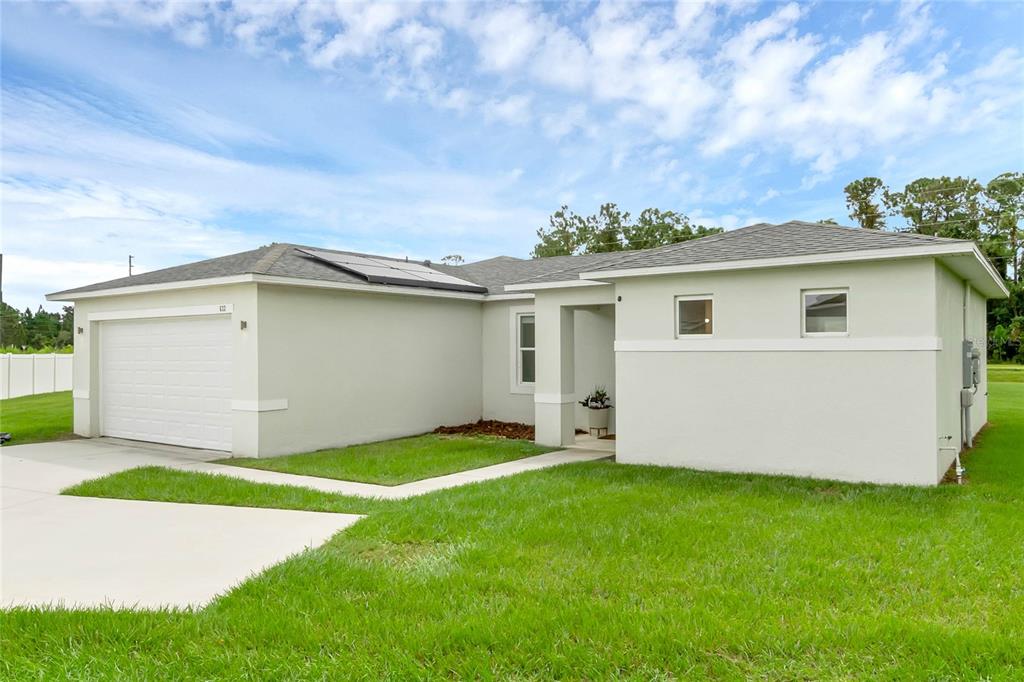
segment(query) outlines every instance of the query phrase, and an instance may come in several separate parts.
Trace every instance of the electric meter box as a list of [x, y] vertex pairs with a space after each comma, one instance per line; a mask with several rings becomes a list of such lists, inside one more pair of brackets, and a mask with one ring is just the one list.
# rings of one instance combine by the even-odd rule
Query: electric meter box
[[974, 354], [974, 343], [970, 340], [964, 340], [962, 347], [962, 388], [969, 389], [975, 385]]

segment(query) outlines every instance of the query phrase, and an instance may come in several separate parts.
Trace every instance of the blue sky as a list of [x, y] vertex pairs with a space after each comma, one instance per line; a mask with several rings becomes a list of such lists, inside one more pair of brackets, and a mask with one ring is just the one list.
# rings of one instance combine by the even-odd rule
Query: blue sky
[[730, 228], [764, 220], [847, 218], [841, 189], [850, 179], [877, 174], [895, 186], [924, 175], [970, 175], [986, 181], [1000, 172], [1024, 168], [1024, 6], [1019, 3], [543, 3], [142, 3], [3, 3], [2, 8], [2, 227], [5, 301], [35, 308], [46, 292], [124, 275], [129, 252], [147, 270], [283, 241], [433, 259], [456, 252], [471, 260], [502, 254], [526, 256], [550, 213], [563, 203], [583, 213], [608, 200], [635, 212], [649, 206], [686, 212], [696, 222]]

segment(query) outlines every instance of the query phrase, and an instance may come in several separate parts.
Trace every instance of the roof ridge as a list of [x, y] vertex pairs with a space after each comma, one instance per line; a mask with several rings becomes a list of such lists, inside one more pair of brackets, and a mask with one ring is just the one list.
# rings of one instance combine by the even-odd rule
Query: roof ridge
[[892, 239], [909, 239], [921, 241], [931, 241], [954, 242], [960, 243], [973, 241], [974, 240], [946, 237], [919, 233], [906, 230], [897, 229], [893, 230], [882, 228], [866, 228], [858, 226], [850, 226], [826, 223], [812, 223], [805, 221], [789, 221], [792, 223], [797, 223], [852, 231], [879, 236]]
[[[551, 258], [561, 257], [572, 258], [586, 256], [607, 255], [609, 261], [613, 261], [615, 256], [619, 256], [619, 261], [614, 264], [618, 267], [626, 266], [633, 261], [644, 257], [654, 251], [666, 251], [673, 247], [679, 248], [700, 243], [706, 244], [710, 241], [717, 241], [740, 232], [778, 226], [768, 223], [757, 223], [743, 227], [665, 245], [650, 248], [606, 252], [594, 254], [570, 254], [566, 256], [555, 256]], [[566, 267], [512, 282], [510, 284], [528, 283], [541, 277], [545, 278], [568, 272], [575, 272], [573, 267], [567, 263]], [[608, 263], [600, 263], [597, 265], [604, 266]]]
[[[513, 284], [527, 283], [539, 277], [557, 275], [568, 272], [574, 271], [574, 268], [567, 262], [566, 266], [551, 271], [547, 273], [536, 274], [524, 279], [508, 283]], [[609, 256], [609, 261], [612, 255], [624, 253], [622, 252], [602, 252], [591, 254], [569, 254], [568, 257], [597, 256]], [[543, 257], [538, 259], [532, 260], [543, 260]], [[631, 251], [630, 253], [635, 253], [635, 251]]]
[[289, 245], [301, 251], [321, 251], [360, 257], [398, 262], [406, 262], [418, 264], [431, 267], [438, 264], [428, 259], [412, 259], [407, 256], [402, 257], [385, 255], [342, 249], [338, 249], [314, 246], [293, 245]]
[[[677, 251], [700, 243], [705, 245], [712, 241], [716, 242], [741, 232], [756, 231], [770, 227], [778, 227], [779, 225], [768, 223], [756, 223], [751, 225], [724, 231], [720, 233], [699, 237], [657, 247], [630, 252], [630, 256], [624, 258], [617, 266], [627, 266], [636, 259], [642, 258], [646, 254], [653, 251]], [[669, 247], [676, 247], [675, 250]]]
[[289, 249], [295, 246], [287, 243], [272, 243], [269, 247], [267, 252], [256, 262], [252, 268], [252, 272], [256, 274], [268, 274], [270, 270], [276, 263]]

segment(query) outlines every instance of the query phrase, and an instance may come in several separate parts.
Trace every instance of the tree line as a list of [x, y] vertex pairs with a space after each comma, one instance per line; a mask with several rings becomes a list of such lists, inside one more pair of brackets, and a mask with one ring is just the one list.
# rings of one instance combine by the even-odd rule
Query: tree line
[[49, 312], [40, 307], [34, 314], [28, 307], [23, 311], [19, 311], [5, 302], [0, 302], [0, 352], [6, 353], [63, 352], [71, 349], [74, 336], [74, 313], [73, 306], [64, 306], [60, 312]]
[[989, 353], [994, 359], [1024, 362], [1024, 278], [1021, 270], [1024, 264], [1024, 172], [1006, 172], [983, 184], [972, 177], [920, 178], [895, 191], [877, 177], [865, 177], [848, 184], [844, 190], [851, 219], [864, 229], [886, 229], [975, 241], [1002, 277], [1010, 293], [1008, 300], [988, 302]]
[[687, 216], [674, 211], [651, 208], [644, 209], [635, 219], [628, 211], [622, 211], [615, 203], [604, 203], [596, 214], [583, 216], [577, 214], [564, 205], [550, 216], [548, 229], [542, 228], [537, 231], [538, 242], [532, 252], [533, 258], [591, 253], [600, 253], [650, 248], [675, 243], [722, 232], [722, 228], [693, 225]]

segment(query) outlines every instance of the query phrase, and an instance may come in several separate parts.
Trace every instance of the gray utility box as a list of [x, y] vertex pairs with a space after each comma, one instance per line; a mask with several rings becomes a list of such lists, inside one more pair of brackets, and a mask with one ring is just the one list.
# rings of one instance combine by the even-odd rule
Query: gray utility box
[[974, 347], [974, 343], [970, 340], [964, 340], [962, 347], [962, 388], [969, 389], [979, 385], [980, 381], [980, 351]]

